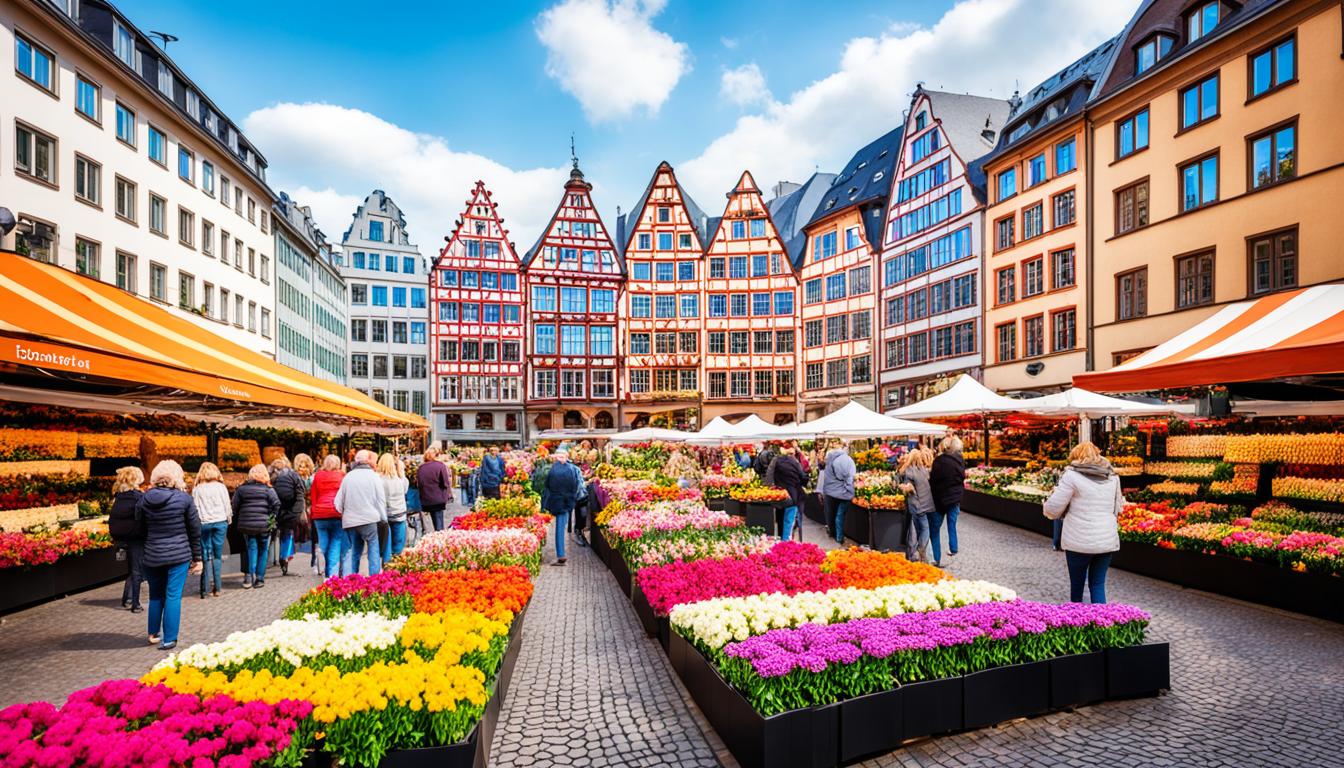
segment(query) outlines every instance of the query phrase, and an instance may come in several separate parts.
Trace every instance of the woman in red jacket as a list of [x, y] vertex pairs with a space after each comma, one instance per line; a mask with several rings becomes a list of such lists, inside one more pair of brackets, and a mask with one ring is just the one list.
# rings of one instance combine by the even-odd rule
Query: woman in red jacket
[[321, 469], [314, 474], [311, 487], [311, 516], [317, 537], [317, 547], [322, 551], [324, 560], [324, 575], [328, 578], [339, 574], [346, 546], [346, 538], [342, 526], [341, 513], [335, 509], [334, 501], [344, 476], [339, 456], [330, 454], [325, 457]]

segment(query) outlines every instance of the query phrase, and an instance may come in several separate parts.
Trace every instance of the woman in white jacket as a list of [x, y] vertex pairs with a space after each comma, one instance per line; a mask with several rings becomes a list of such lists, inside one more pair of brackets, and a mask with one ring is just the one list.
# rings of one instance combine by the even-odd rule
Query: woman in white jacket
[[1063, 519], [1062, 546], [1065, 552], [1071, 587], [1071, 602], [1082, 602], [1084, 585], [1088, 585], [1092, 604], [1105, 603], [1105, 578], [1113, 553], [1119, 549], [1118, 516], [1125, 502], [1118, 477], [1109, 463], [1091, 442], [1083, 441], [1072, 450], [1069, 465], [1065, 470], [1058, 485], [1043, 505], [1044, 513], [1049, 519]]

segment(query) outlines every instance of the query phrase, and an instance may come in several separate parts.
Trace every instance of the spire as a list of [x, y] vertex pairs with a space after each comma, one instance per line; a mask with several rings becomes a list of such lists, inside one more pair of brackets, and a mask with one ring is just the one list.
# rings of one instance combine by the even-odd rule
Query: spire
[[571, 151], [572, 169], [570, 175], [571, 180], [576, 181], [582, 181], [584, 177], [582, 172], [579, 167], [575, 146], [574, 132], [571, 132]]

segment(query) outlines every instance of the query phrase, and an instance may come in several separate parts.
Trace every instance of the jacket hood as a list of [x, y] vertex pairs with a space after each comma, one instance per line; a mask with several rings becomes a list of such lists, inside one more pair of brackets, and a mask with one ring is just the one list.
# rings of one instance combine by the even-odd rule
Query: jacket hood
[[176, 489], [157, 486], [150, 489], [143, 494], [142, 503], [149, 507], [160, 509], [170, 503], [177, 493], [184, 493]]
[[1070, 467], [1079, 473], [1092, 480], [1098, 482], [1104, 482], [1116, 474], [1108, 461], [1102, 459], [1100, 463], [1071, 462]]

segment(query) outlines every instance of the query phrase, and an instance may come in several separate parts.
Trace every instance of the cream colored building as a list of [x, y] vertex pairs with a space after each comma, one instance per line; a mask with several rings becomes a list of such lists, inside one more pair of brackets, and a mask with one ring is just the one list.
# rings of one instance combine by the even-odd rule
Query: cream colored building
[[13, 245], [20, 253], [108, 282], [160, 304], [241, 345], [274, 357], [272, 194], [265, 181], [266, 161], [236, 128], [159, 48], [114, 7], [105, 3], [13, 0], [0, 4], [0, 44], [10, 64], [0, 69], [0, 206], [9, 208], [19, 220]]

